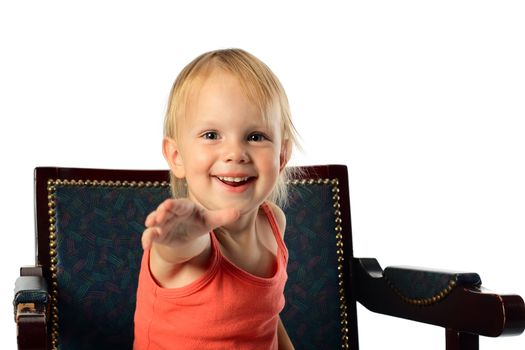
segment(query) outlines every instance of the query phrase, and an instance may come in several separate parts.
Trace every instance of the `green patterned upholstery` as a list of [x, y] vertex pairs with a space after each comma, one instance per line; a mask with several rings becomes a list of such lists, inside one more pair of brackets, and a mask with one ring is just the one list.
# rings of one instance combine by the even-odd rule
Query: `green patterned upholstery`
[[[142, 252], [140, 241], [145, 216], [170, 194], [167, 184], [156, 186], [129, 186], [118, 184], [102, 185], [73, 182], [59, 182], [50, 187], [50, 213], [54, 222], [51, 228], [51, 270], [56, 272], [52, 280], [52, 294], [57, 296], [51, 331], [59, 349], [71, 350], [90, 349], [131, 349], [133, 338], [133, 320], [137, 280]], [[285, 238], [289, 251], [290, 260], [288, 268], [289, 280], [285, 291], [287, 304], [282, 314], [283, 321], [297, 349], [336, 349], [344, 346], [346, 332], [343, 326], [347, 320], [339, 267], [341, 260], [341, 235], [337, 232], [338, 223], [333, 182], [318, 182], [312, 183], [293, 183], [290, 192], [290, 204], [285, 210], [287, 217], [287, 230]]]
[[342, 349], [342, 340], [341, 295], [339, 291], [339, 278], [337, 246], [339, 241], [336, 237], [336, 217], [334, 211], [333, 188], [332, 184], [293, 185], [290, 195], [290, 206], [285, 209], [287, 220], [287, 229], [285, 235], [285, 241], [289, 250], [288, 281], [285, 292], [286, 298], [286, 306], [281, 316], [296, 349]]
[[146, 216], [164, 199], [169, 196], [168, 188], [156, 187], [90, 186], [56, 185], [56, 255], [58, 306], [58, 339], [59, 349], [131, 349], [133, 338], [133, 319], [137, 281], [142, 251], [140, 240]]

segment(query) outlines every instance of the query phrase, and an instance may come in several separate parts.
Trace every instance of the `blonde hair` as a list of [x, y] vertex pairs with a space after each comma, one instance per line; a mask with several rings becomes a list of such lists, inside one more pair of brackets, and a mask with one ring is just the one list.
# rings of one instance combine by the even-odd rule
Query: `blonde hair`
[[[256, 105], [267, 123], [270, 116], [272, 107], [278, 105], [280, 112], [281, 137], [283, 144], [289, 141], [290, 147], [298, 146], [297, 133], [291, 119], [291, 115], [288, 100], [281, 83], [268, 66], [251, 54], [241, 49], [226, 49], [207, 52], [197, 57], [180, 72], [173, 85], [170, 94], [164, 122], [164, 136], [178, 141], [180, 134], [179, 125], [181, 119], [185, 114], [189, 92], [197, 80], [204, 79], [210, 75], [216, 68], [221, 69], [232, 74], [238, 78], [249, 100]], [[284, 168], [273, 191], [268, 199], [276, 204], [285, 205], [287, 201], [287, 193], [286, 182], [291, 175], [291, 168]], [[178, 178], [171, 173], [171, 181], [172, 193], [174, 197], [187, 197], [186, 181]]]

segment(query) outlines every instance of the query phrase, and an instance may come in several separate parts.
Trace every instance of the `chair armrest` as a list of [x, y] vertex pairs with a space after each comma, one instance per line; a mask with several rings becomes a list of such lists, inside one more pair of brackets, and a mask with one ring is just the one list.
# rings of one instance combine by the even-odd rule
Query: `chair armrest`
[[424, 269], [419, 267], [401, 266], [384, 268], [383, 277], [389, 285], [405, 302], [416, 305], [429, 305], [434, 304], [445, 298], [455, 287], [464, 287], [472, 289], [479, 289], [482, 283], [481, 279], [477, 273], [470, 273], [449, 271], [430, 269]]
[[356, 290], [356, 298], [360, 303], [371, 311], [416, 321], [435, 325], [461, 332], [466, 332], [479, 335], [495, 337], [502, 335], [519, 335], [525, 330], [525, 305], [523, 299], [517, 295], [499, 295], [491, 292], [481, 287], [481, 280], [476, 273], [466, 273], [443, 271], [406, 267], [389, 267], [383, 270], [375, 258], [353, 258], [353, 273]]
[[20, 275], [15, 282], [14, 298], [13, 302], [15, 317], [15, 321], [17, 325], [17, 331], [18, 349], [47, 349], [47, 324], [49, 312], [49, 294], [46, 282], [43, 276], [41, 267], [25, 267], [21, 269]]

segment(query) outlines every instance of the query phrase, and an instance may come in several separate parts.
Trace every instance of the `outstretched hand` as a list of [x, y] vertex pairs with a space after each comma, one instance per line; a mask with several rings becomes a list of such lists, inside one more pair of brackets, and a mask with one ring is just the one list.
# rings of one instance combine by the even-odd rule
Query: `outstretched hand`
[[142, 236], [142, 245], [145, 250], [151, 248], [153, 242], [167, 246], [174, 246], [178, 244], [187, 243], [205, 234], [218, 227], [229, 224], [237, 219], [240, 215], [238, 210], [232, 208], [217, 210], [208, 210], [200, 207], [190, 200], [186, 199], [168, 199], [159, 205], [157, 209], [148, 215], [145, 222], [146, 228]]

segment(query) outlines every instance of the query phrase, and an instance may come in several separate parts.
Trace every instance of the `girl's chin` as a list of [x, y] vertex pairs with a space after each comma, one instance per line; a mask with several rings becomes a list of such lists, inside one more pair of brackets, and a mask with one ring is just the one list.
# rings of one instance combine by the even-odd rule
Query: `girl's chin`
[[239, 212], [241, 216], [247, 215], [254, 212], [254, 211], [258, 211], [259, 208], [262, 203], [256, 202], [251, 202], [227, 201], [223, 201], [219, 203], [215, 202], [216, 203], [209, 203], [209, 207], [205, 206], [208, 210], [217, 210], [231, 208], [235, 209]]

